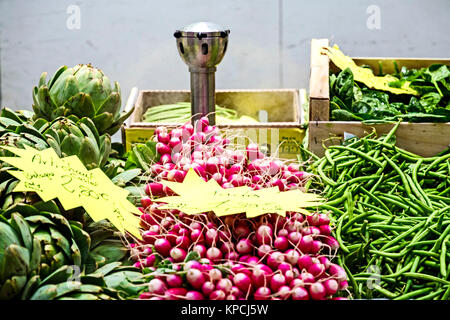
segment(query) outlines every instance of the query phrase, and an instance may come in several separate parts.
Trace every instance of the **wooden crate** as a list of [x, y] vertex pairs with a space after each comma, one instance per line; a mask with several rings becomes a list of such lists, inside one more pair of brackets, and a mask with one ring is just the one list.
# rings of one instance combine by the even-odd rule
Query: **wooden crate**
[[[331, 62], [327, 55], [321, 53], [322, 48], [329, 45], [328, 39], [313, 39], [311, 43], [310, 89], [309, 104], [308, 145], [311, 151], [320, 156], [324, 154], [323, 145], [327, 146], [340, 143], [344, 138], [345, 133], [351, 134], [361, 137], [375, 129], [378, 135], [387, 133], [395, 124], [380, 124], [366, 125], [356, 121], [329, 121], [330, 111], [329, 72], [339, 71], [336, 66]], [[417, 154], [424, 156], [432, 156], [447, 149], [450, 144], [450, 123], [414, 123], [402, 122], [396, 132], [398, 146]], [[440, 63], [450, 65], [450, 59], [393, 58], [352, 58], [357, 65], [370, 65], [373, 70], [378, 70], [380, 63], [384, 73], [394, 73], [394, 65], [392, 61], [396, 61], [399, 67], [415, 68], [426, 67], [436, 63]]]
[[[296, 159], [299, 150], [299, 146], [303, 141], [305, 134], [303, 116], [304, 112], [301, 107], [299, 89], [275, 89], [273, 90], [216, 90], [216, 104], [222, 106], [231, 108], [237, 111], [239, 115], [246, 115], [259, 119], [259, 111], [266, 110], [268, 122], [253, 124], [242, 124], [216, 125], [229, 137], [235, 137], [234, 142], [245, 144], [251, 140], [266, 146], [273, 155], [288, 159]], [[178, 125], [171, 124], [142, 122], [142, 117], [147, 109], [159, 105], [190, 101], [190, 90], [141, 90], [138, 95], [134, 111], [129, 120], [122, 129], [122, 135], [128, 151], [134, 143], [144, 142], [152, 138], [155, 128], [162, 125], [172, 128]], [[250, 138], [244, 140], [244, 136]]]

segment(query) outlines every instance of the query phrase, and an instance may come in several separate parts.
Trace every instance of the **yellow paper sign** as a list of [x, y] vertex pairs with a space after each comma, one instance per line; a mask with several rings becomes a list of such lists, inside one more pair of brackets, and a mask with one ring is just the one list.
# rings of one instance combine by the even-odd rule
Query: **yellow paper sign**
[[307, 207], [316, 206], [321, 204], [322, 199], [315, 194], [305, 193], [298, 190], [292, 190], [280, 192], [278, 187], [266, 188], [258, 190], [254, 190], [246, 186], [226, 189], [222, 188], [216, 181], [212, 179], [206, 182], [196, 174], [194, 170], [190, 169], [182, 183], [166, 181], [160, 181], [179, 196], [171, 196], [155, 199], [153, 201], [167, 203], [159, 207], [161, 209], [176, 209], [190, 215], [212, 211], [218, 216], [231, 215], [246, 212], [247, 217], [251, 218], [268, 213], [276, 213], [284, 217], [287, 211], [294, 211], [308, 214], [308, 211], [303, 208]]
[[371, 69], [361, 67], [356, 65], [356, 63], [342, 52], [336, 44], [332, 48], [328, 47], [324, 48], [324, 53], [327, 54], [334, 64], [341, 70], [348, 68], [352, 71], [355, 82], [356, 81], [362, 82], [370, 88], [391, 92], [395, 94], [405, 94], [418, 95], [418, 92], [410, 87], [410, 82], [406, 81], [402, 84], [401, 88], [397, 88], [389, 86], [389, 82], [394, 82], [400, 80], [391, 75], [379, 76], [374, 75]]
[[58, 198], [65, 211], [82, 206], [95, 222], [107, 218], [117, 229], [123, 233], [127, 231], [141, 240], [139, 229], [139, 217], [132, 213], [140, 214], [140, 211], [126, 199], [129, 192], [113, 184], [101, 169], [87, 170], [78, 157], [74, 156], [59, 158], [55, 151], [51, 148], [40, 151], [27, 146], [23, 149], [3, 146], [3, 148], [19, 156], [17, 157], [0, 157], [0, 160], [8, 163], [21, 170], [19, 171], [13, 170], [7, 171], [20, 181], [14, 190], [25, 192], [32, 191], [37, 193], [43, 201], [47, 201]]

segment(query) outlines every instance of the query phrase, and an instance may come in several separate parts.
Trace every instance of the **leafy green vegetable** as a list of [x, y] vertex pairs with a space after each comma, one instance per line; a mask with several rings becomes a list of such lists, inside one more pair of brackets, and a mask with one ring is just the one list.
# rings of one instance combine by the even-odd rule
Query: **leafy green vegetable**
[[338, 73], [330, 75], [330, 108], [331, 120], [344, 121], [384, 121], [389, 122], [401, 119], [412, 122], [450, 122], [450, 70], [448, 66], [441, 64], [434, 64], [427, 68], [409, 69], [403, 66], [400, 70], [398, 66], [394, 61], [395, 73], [391, 74], [400, 80], [389, 82], [389, 87], [401, 88], [406, 81], [410, 81], [410, 87], [418, 92], [421, 96], [415, 96], [407, 94], [397, 95], [388, 92], [370, 89], [362, 83], [355, 82], [352, 71], [348, 68]]

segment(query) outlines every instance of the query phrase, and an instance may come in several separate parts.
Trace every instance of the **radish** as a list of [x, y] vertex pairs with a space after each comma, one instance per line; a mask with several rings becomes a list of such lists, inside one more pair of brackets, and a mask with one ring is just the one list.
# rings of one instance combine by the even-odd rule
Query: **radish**
[[186, 172], [180, 170], [172, 169], [174, 170], [170, 170], [167, 175], [167, 180], [175, 182], [183, 182], [184, 178], [185, 178]]
[[259, 287], [264, 286], [270, 283], [270, 282], [272, 271], [271, 269], [264, 265], [256, 265], [251, 275], [252, 283], [254, 287]]
[[290, 283], [294, 278], [294, 272], [291, 270], [287, 270], [284, 274], [284, 275], [286, 279], [286, 283]]
[[312, 274], [308, 272], [305, 272], [300, 275], [301, 280], [305, 283], [313, 283], [315, 282], [315, 278]]
[[251, 282], [252, 282], [250, 278], [247, 274], [241, 273], [237, 273], [234, 277], [233, 281], [236, 286], [237, 287], [242, 291], [245, 293], [249, 290], [251, 286]]
[[334, 279], [327, 279], [322, 283], [326, 291], [326, 295], [329, 296], [333, 295], [334, 294], [338, 291], [339, 287], [339, 286], [338, 282]]
[[299, 278], [294, 278], [289, 284], [290, 287], [293, 288], [300, 287], [298, 286], [304, 287], [305, 283]]
[[184, 264], [183, 269], [185, 271], [192, 269], [196, 269], [201, 270], [202, 268], [202, 264], [199, 262], [195, 260], [190, 260]]
[[321, 249], [323, 244], [322, 243], [322, 242], [318, 240], [314, 240], [311, 245], [310, 249], [310, 253], [315, 254], [319, 253], [319, 252]]
[[224, 291], [220, 290], [214, 290], [209, 296], [210, 300], [224, 300], [226, 295]]
[[268, 287], [260, 287], [255, 291], [254, 295], [254, 299], [257, 300], [268, 300], [270, 299], [271, 291]]
[[203, 272], [209, 273], [208, 272], [213, 269], [213, 266], [209, 264], [204, 264], [206, 263], [200, 265], [202, 266], [198, 269], [201, 270]]
[[[277, 237], [276, 237], [274, 242], [273, 244], [275, 248], [281, 251], [285, 251], [289, 246], [289, 241], [285, 238], [287, 237], [279, 236]], [[287, 231], [285, 228], [284, 231], [285, 229], [287, 233]]]
[[230, 261], [234, 261], [239, 259], [239, 254], [236, 252], [230, 252], [225, 255], [225, 259], [229, 260]]
[[209, 296], [215, 289], [215, 285], [210, 281], [206, 281], [202, 286], [201, 290], [205, 296]]
[[222, 259], [222, 253], [218, 248], [214, 247], [210, 247], [206, 252], [206, 257], [211, 260], [211, 261], [216, 262], [221, 259]]
[[220, 249], [222, 252], [222, 253], [226, 254], [231, 252], [234, 251], [233, 243], [231, 242], [223, 242], [220, 248]]
[[323, 225], [319, 226], [320, 233], [321, 235], [330, 236], [332, 231], [331, 226], [329, 225]]
[[322, 256], [318, 257], [318, 258], [321, 264], [323, 264], [327, 270], [329, 268], [331, 264], [330, 260], [326, 257], [325, 256]]
[[208, 273], [210, 281], [214, 283], [222, 279], [222, 274], [220, 270], [218, 269], [210, 269]]
[[219, 238], [218, 233], [216, 229], [210, 228], [212, 229], [208, 229], [208, 230], [205, 234], [205, 241], [207, 245], [211, 246], [213, 245], [217, 242]]
[[310, 251], [314, 240], [311, 235], [306, 235], [301, 238], [301, 239], [298, 247], [302, 253], [306, 253]]
[[145, 209], [149, 207], [153, 202], [152, 199], [146, 196], [142, 197], [144, 198], [141, 198], [140, 202], [143, 208]]
[[252, 250], [252, 245], [249, 239], [242, 239], [237, 243], [236, 248], [237, 252], [238, 252], [241, 254], [247, 254], [251, 252]]
[[250, 229], [246, 224], [242, 223], [241, 223], [234, 229], [234, 233], [235, 235], [238, 239], [247, 237], [250, 233]]
[[195, 229], [191, 231], [190, 238], [192, 241], [193, 242], [197, 243], [200, 242], [200, 243], [204, 241], [205, 240], [204, 237], [203, 232], [199, 229]]
[[243, 296], [243, 294], [241, 290], [237, 287], [236, 286], [232, 286], [229, 292], [230, 292], [230, 294], [238, 298]]
[[339, 249], [339, 244], [337, 240], [334, 237], [330, 236], [329, 236], [324, 239], [324, 243], [329, 246], [330, 246], [332, 250], [336, 250]]
[[312, 263], [314, 264], [310, 265], [308, 269], [306, 270], [314, 276], [317, 277], [321, 276], [325, 271], [325, 267], [323, 264], [319, 263]]
[[281, 299], [286, 300], [290, 297], [291, 293], [291, 288], [289, 286], [283, 285], [278, 289], [277, 294]]
[[169, 154], [171, 153], [171, 148], [167, 145], [161, 142], [158, 142], [156, 145], [156, 150], [160, 155]]
[[297, 250], [293, 249], [290, 249], [285, 252], [285, 258], [287, 262], [289, 262], [292, 266], [297, 265], [298, 261], [299, 257], [300, 259], [300, 254]]
[[316, 300], [320, 300], [324, 299], [326, 295], [326, 291], [324, 286], [320, 283], [318, 282], [314, 282], [316, 283], [312, 283], [309, 287], [309, 292], [312, 299]]
[[[182, 145], [181, 139], [176, 137], [172, 137], [169, 141], [168, 144], [170, 148], [175, 149], [178, 151], [181, 149], [181, 143]], [[182, 156], [181, 153], [177, 152], [178, 155], [179, 153], [179, 160]], [[174, 158], [173, 156], [172, 154], [172, 158]], [[174, 161], [174, 163], [178, 163], [176, 162]]]
[[177, 300], [184, 297], [188, 291], [184, 288], [178, 287], [180, 288], [171, 288], [166, 291], [165, 290], [165, 294], [164, 298], [167, 300]]
[[348, 283], [345, 279], [344, 281], [340, 281], [339, 284], [339, 290], [344, 290], [348, 288]]
[[189, 238], [185, 236], [178, 236], [175, 241], [176, 245], [185, 250], [188, 250], [191, 244], [191, 242]]
[[156, 261], [156, 255], [154, 254], [152, 254], [147, 257], [146, 258], [145, 263], [146, 267], [151, 267], [153, 266], [155, 261]]
[[288, 239], [292, 245], [293, 244], [296, 248], [298, 246], [301, 240], [302, 236], [303, 235], [299, 232], [295, 231], [296, 232], [292, 232], [288, 235]]
[[270, 280], [270, 288], [275, 292], [282, 286], [286, 284], [286, 279], [283, 275], [278, 273], [278, 274], [273, 275]]
[[311, 264], [313, 263], [312, 260], [311, 256], [307, 255], [303, 255], [299, 257], [298, 262], [298, 266], [300, 270], [304, 269], [308, 269]]
[[188, 291], [185, 296], [186, 299], [189, 300], [204, 300], [204, 297], [200, 292], [196, 291]]
[[164, 282], [162, 280], [158, 279], [154, 278], [156, 279], [152, 279], [148, 284], [148, 288], [149, 292], [154, 294], [161, 295], [166, 291], [166, 286]]
[[177, 247], [170, 249], [170, 255], [174, 261], [175, 262], [179, 262], [183, 261], [186, 257], [187, 254], [186, 251], [180, 248], [175, 248]]
[[333, 263], [329, 266], [328, 271], [333, 277], [333, 278], [337, 279], [338, 282], [346, 281], [347, 280], [347, 276], [345, 271], [343, 268], [336, 264]]
[[154, 243], [157, 239], [161, 237], [160, 234], [150, 230], [149, 230], [142, 232], [142, 237], [143, 241], [147, 244], [154, 244]]
[[258, 256], [262, 258], [263, 257], [267, 256], [272, 251], [272, 247], [270, 245], [266, 244], [263, 244], [259, 246], [257, 252]]
[[226, 298], [226, 300], [237, 300], [236, 296], [230, 294], [230, 296], [229, 294]]
[[206, 252], [207, 250], [205, 246], [201, 244], [197, 244], [197, 246], [196, 244], [192, 250], [197, 252], [200, 256], [202, 258], [206, 257]]
[[205, 281], [205, 279], [201, 271], [197, 269], [192, 268], [188, 270], [186, 274], [186, 278], [189, 283], [192, 287], [196, 289], [200, 289], [203, 285]]
[[290, 232], [286, 229], [280, 229], [277, 234], [278, 237], [288, 237], [289, 233]]
[[267, 259], [267, 265], [273, 269], [274, 270], [276, 270], [281, 263], [284, 262], [285, 258], [284, 254], [276, 251], [270, 254]]
[[164, 195], [163, 189], [163, 185], [161, 183], [151, 182], [153, 183], [148, 183], [145, 190], [146, 194], [152, 196], [152, 197], [156, 196], [160, 196]]
[[292, 292], [291, 296], [293, 300], [309, 300], [309, 294], [307, 290], [305, 288], [301, 287], [297, 287], [293, 289]]
[[216, 289], [219, 290], [223, 291], [224, 293], [228, 293], [231, 289], [233, 285], [233, 284], [230, 279], [226, 278], [223, 278], [219, 280], [216, 285]]
[[166, 239], [157, 239], [154, 243], [155, 249], [156, 251], [165, 257], [167, 257], [169, 254], [171, 247], [171, 246], [170, 242]]
[[272, 242], [273, 232], [272, 228], [270, 226], [266, 225], [262, 225], [260, 226], [259, 226], [256, 233], [256, 237], [258, 244], [269, 244]]
[[166, 278], [166, 283], [167, 283], [169, 287], [173, 288], [180, 287], [182, 286], [183, 282], [182, 277], [177, 274], [169, 274]]
[[281, 263], [278, 267], [278, 271], [279, 269], [284, 275], [285, 273], [285, 272], [292, 269], [292, 268], [291, 264], [285, 262]]

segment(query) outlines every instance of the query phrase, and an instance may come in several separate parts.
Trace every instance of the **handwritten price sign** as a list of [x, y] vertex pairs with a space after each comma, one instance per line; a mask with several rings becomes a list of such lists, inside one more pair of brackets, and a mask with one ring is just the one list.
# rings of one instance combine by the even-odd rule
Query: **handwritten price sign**
[[246, 212], [246, 216], [250, 218], [254, 217], [267, 213], [276, 213], [285, 217], [286, 211], [294, 211], [309, 214], [304, 208], [319, 205], [322, 200], [318, 195], [303, 192], [299, 190], [291, 190], [283, 192], [279, 191], [278, 187], [266, 188], [258, 190], [253, 190], [246, 186], [227, 189], [223, 189], [216, 181], [212, 179], [206, 182], [196, 174], [194, 170], [190, 169], [182, 183], [163, 181], [160, 182], [165, 185], [179, 195], [153, 199], [153, 201], [167, 203], [159, 207], [161, 209], [177, 209], [188, 214], [197, 214], [212, 211], [218, 216], [222, 216], [236, 214]]
[[106, 218], [123, 234], [126, 230], [136, 237], [141, 238], [139, 230], [139, 210], [127, 200], [128, 192], [112, 183], [110, 179], [99, 169], [87, 170], [78, 157], [74, 156], [59, 158], [55, 151], [51, 148], [40, 151], [25, 145], [25, 150], [12, 147], [1, 147], [19, 156], [17, 157], [0, 157], [0, 159], [21, 170], [10, 170], [9, 173], [17, 178], [19, 182], [14, 191], [35, 191], [45, 202], [57, 198], [66, 211], [71, 209], [82, 206], [95, 222]]

